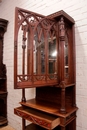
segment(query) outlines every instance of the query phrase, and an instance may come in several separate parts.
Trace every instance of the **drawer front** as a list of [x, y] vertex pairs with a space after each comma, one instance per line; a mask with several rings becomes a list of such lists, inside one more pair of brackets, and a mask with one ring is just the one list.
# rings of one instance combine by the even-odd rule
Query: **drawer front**
[[43, 127], [47, 129], [52, 129], [58, 125], [59, 125], [59, 119], [57, 124], [57, 120], [56, 122], [55, 124], [54, 122], [55, 126], [53, 125], [53, 121], [47, 120], [45, 118], [41, 118], [40, 116], [40, 118], [28, 112], [28, 114], [26, 111], [22, 110], [18, 109], [20, 108], [15, 108], [14, 111], [15, 114], [23, 118], [24, 119], [25, 119], [32, 122], [33, 123]]

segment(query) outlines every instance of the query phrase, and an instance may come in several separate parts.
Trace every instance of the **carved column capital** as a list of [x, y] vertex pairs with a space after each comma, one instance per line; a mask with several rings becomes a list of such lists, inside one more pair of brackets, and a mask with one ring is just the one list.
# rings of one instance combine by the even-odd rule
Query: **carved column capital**
[[65, 41], [65, 25], [63, 17], [61, 17], [59, 24], [59, 33], [60, 41]]
[[59, 85], [61, 87], [59, 88], [63, 88], [62, 89], [66, 87], [65, 81], [61, 81]]

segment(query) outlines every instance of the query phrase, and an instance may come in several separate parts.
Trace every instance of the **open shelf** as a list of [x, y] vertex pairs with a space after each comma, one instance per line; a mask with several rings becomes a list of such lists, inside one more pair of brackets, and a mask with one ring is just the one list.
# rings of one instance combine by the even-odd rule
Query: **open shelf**
[[40, 111], [56, 114], [54, 113], [58, 112], [58, 107], [54, 107], [53, 103], [52, 105], [48, 103], [40, 101], [41, 100], [31, 99], [29, 100], [28, 100], [25, 102], [20, 102], [20, 104], [26, 106], [37, 109], [38, 110], [42, 110]]
[[72, 107], [68, 108], [70, 107], [66, 108], [67, 113], [63, 114], [60, 113], [60, 109], [59, 106], [58, 106], [55, 104], [51, 104], [47, 102], [43, 102], [39, 100], [33, 99], [29, 99], [31, 100], [27, 100], [26, 102], [20, 102], [21, 105], [33, 108], [41, 111], [46, 112], [50, 114], [57, 115], [57, 116], [66, 117], [73, 113], [74, 112], [79, 108], [75, 107]]
[[[32, 123], [33, 124], [31, 124], [27, 126], [26, 126], [25, 130], [46, 130], [46, 129], [39, 126]], [[55, 130], [60, 130], [59, 126], [55, 128], [53, 129]]]
[[7, 122], [8, 122], [6, 118], [2, 116], [0, 116], [0, 126], [3, 125], [7, 124]]
[[0, 77], [0, 80], [6, 80], [6, 77]]

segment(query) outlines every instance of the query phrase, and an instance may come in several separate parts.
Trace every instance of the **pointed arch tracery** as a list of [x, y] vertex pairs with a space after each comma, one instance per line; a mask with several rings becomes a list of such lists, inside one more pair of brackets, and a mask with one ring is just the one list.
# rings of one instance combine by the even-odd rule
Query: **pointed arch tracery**
[[[37, 86], [41, 85], [43, 82], [43, 85], [51, 84], [58, 81], [57, 76], [57, 68], [51, 72], [49, 72], [50, 70], [50, 66], [55, 66], [56, 63], [55, 62], [59, 62], [57, 60], [57, 55], [55, 58], [54, 63], [52, 58], [50, 55], [51, 51], [50, 53], [49, 48], [53, 49], [52, 48], [52, 47], [57, 50], [57, 44], [55, 40], [57, 36], [57, 27], [58, 23], [53, 19], [50, 19], [45, 16], [41, 15], [28, 11], [18, 8], [16, 8], [15, 13], [15, 30], [14, 45], [14, 49], [15, 69], [16, 71], [14, 72], [15, 82], [15, 86], [24, 88], [24, 87]], [[56, 44], [54, 46], [54, 48], [52, 44]], [[46, 66], [48, 65], [49, 67]], [[56, 72], [53, 71], [55, 71], [56, 69]]]

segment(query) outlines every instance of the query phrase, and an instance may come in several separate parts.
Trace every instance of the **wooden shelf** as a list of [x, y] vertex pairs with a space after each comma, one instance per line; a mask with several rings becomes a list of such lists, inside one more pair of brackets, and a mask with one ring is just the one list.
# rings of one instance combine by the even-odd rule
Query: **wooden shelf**
[[[39, 126], [32, 123], [33, 124], [31, 124], [27, 126], [26, 126], [25, 130], [46, 130], [46, 129]], [[57, 127], [53, 129], [56, 130], [61, 130], [57, 128], [59, 127]]]
[[19, 108], [15, 108], [14, 111], [15, 114], [27, 120], [33, 122], [31, 123], [37, 124], [42, 127], [48, 129], [53, 129], [60, 124], [60, 120], [58, 116], [54, 116], [46, 113], [44, 112], [40, 112], [42, 111], [37, 110], [27, 107], [17, 107]]
[[0, 77], [0, 80], [6, 80], [6, 77]]
[[46, 129], [34, 124], [31, 124], [25, 127], [27, 128], [24, 130], [46, 130]]
[[2, 116], [0, 116], [0, 126], [6, 124], [8, 123], [6, 122], [8, 122], [6, 118]]
[[40, 110], [44, 112], [46, 112], [51, 113], [57, 115], [54, 113], [58, 112], [58, 107], [54, 107], [53, 103], [52, 105], [49, 103], [44, 102], [34, 99], [29, 99], [31, 100], [27, 100], [26, 102], [20, 102], [20, 104], [26, 106]]
[[0, 91], [0, 95], [5, 94], [6, 94], [8, 93], [4, 91]]
[[27, 100], [26, 102], [20, 102], [21, 105], [33, 108], [41, 111], [46, 112], [50, 114], [51, 114], [62, 117], [66, 118], [68, 116], [74, 112], [79, 108], [75, 107], [72, 107], [68, 108], [70, 107], [66, 108], [67, 113], [66, 114], [62, 114], [61, 115], [59, 106], [55, 105], [57, 104], [52, 104], [47, 102], [43, 102], [35, 99], [29, 99], [31, 100]]

